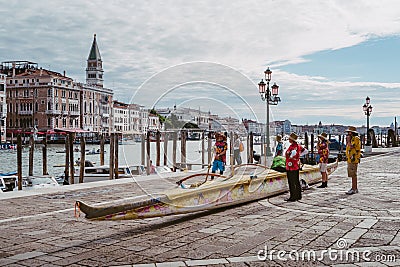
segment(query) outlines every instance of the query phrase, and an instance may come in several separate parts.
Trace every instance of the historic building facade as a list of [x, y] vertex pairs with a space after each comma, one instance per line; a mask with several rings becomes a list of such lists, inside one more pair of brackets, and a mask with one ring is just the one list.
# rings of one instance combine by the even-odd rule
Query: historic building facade
[[0, 143], [2, 143], [6, 141], [6, 132], [7, 118], [7, 114], [6, 95], [6, 75], [2, 74], [0, 74]]
[[87, 62], [86, 75], [86, 83], [75, 83], [72, 78], [57, 72], [40, 68], [37, 63], [26, 61], [15, 61], [1, 62], [0, 71], [6, 76], [7, 98], [7, 123], [9, 131], [39, 131], [72, 130], [77, 129], [99, 133], [109, 133], [113, 129], [111, 116], [113, 91], [103, 87], [103, 73], [102, 62], [95, 35]]

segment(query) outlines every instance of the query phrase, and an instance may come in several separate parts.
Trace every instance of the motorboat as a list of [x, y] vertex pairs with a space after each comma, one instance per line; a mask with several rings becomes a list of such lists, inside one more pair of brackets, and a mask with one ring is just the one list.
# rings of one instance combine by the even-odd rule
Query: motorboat
[[[84, 183], [89, 182], [95, 182], [100, 181], [109, 180], [110, 174], [110, 169], [109, 165], [101, 165], [99, 166], [92, 166], [84, 168], [84, 176], [83, 181]], [[129, 178], [135, 175], [144, 175], [146, 172], [144, 165], [124, 165], [118, 167], [118, 179], [125, 178]], [[75, 184], [79, 183], [80, 171], [80, 167], [76, 167], [74, 175], [74, 182]], [[68, 184], [68, 181], [64, 181], [65, 175], [63, 174], [58, 177], [59, 183], [62, 179], [63, 184]]]
[[[56, 187], [60, 186], [60, 185], [56, 179], [52, 176], [48, 175], [45, 175], [41, 176], [32, 176], [22, 177], [22, 190], [33, 190], [52, 187]], [[15, 185], [13, 190], [16, 191], [18, 190], [18, 180], [15, 180]]]
[[12, 191], [15, 186], [15, 182], [18, 179], [17, 172], [8, 172], [6, 173], [0, 173], [0, 190], [1, 192]]

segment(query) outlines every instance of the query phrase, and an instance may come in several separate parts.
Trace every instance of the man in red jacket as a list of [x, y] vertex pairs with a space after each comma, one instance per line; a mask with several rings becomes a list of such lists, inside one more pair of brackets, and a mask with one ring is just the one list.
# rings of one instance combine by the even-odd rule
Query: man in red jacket
[[289, 198], [285, 199], [285, 201], [296, 201], [302, 199], [301, 192], [301, 187], [299, 179], [300, 160], [300, 156], [308, 153], [308, 151], [296, 142], [298, 137], [295, 133], [291, 133], [289, 139], [290, 145], [285, 154], [286, 158], [286, 167], [290, 196]]

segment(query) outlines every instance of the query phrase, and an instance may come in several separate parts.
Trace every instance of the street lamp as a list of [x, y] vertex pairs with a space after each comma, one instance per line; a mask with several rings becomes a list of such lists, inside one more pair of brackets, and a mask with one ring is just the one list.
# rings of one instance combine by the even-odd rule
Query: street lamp
[[268, 83], [264, 83], [263, 78], [258, 85], [259, 87], [259, 91], [262, 101], [266, 101], [266, 139], [265, 160], [265, 164], [266, 162], [266, 157], [268, 156], [272, 156], [271, 150], [270, 148], [269, 127], [269, 105], [277, 105], [281, 100], [279, 96], [278, 95], [278, 91], [279, 87], [275, 82], [271, 87], [271, 91], [269, 85], [269, 84], [271, 80], [272, 72], [269, 68], [269, 67], [264, 71], [265, 77], [265, 81]]
[[369, 133], [368, 134], [369, 128], [369, 118], [372, 112], [372, 108], [373, 108], [370, 104], [370, 98], [367, 96], [365, 104], [363, 106], [363, 110], [365, 114], [367, 117], [367, 141], [366, 146], [370, 146], [371, 144], [371, 139]]

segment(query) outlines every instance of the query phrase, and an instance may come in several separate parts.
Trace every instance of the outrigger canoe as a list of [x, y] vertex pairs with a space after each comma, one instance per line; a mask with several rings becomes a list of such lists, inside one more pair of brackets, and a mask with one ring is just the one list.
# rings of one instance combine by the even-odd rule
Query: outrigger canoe
[[[234, 169], [234, 174], [227, 177], [215, 174], [215, 178], [211, 180], [211, 173], [197, 174], [185, 177], [177, 182], [178, 186], [161, 194], [152, 196], [132, 202], [125, 202], [108, 206], [91, 206], [77, 200], [75, 204], [75, 209], [84, 213], [86, 218], [92, 220], [124, 220], [139, 219], [189, 213], [214, 209], [231, 206], [261, 199], [285, 192], [288, 190], [286, 173], [278, 172], [257, 164], [243, 164]], [[304, 165], [300, 173], [300, 179], [304, 179], [309, 184], [313, 184], [321, 180], [321, 175], [318, 165]], [[330, 174], [337, 169], [338, 161], [328, 164], [327, 173]], [[186, 184], [190, 179], [200, 181], [190, 184]]]

